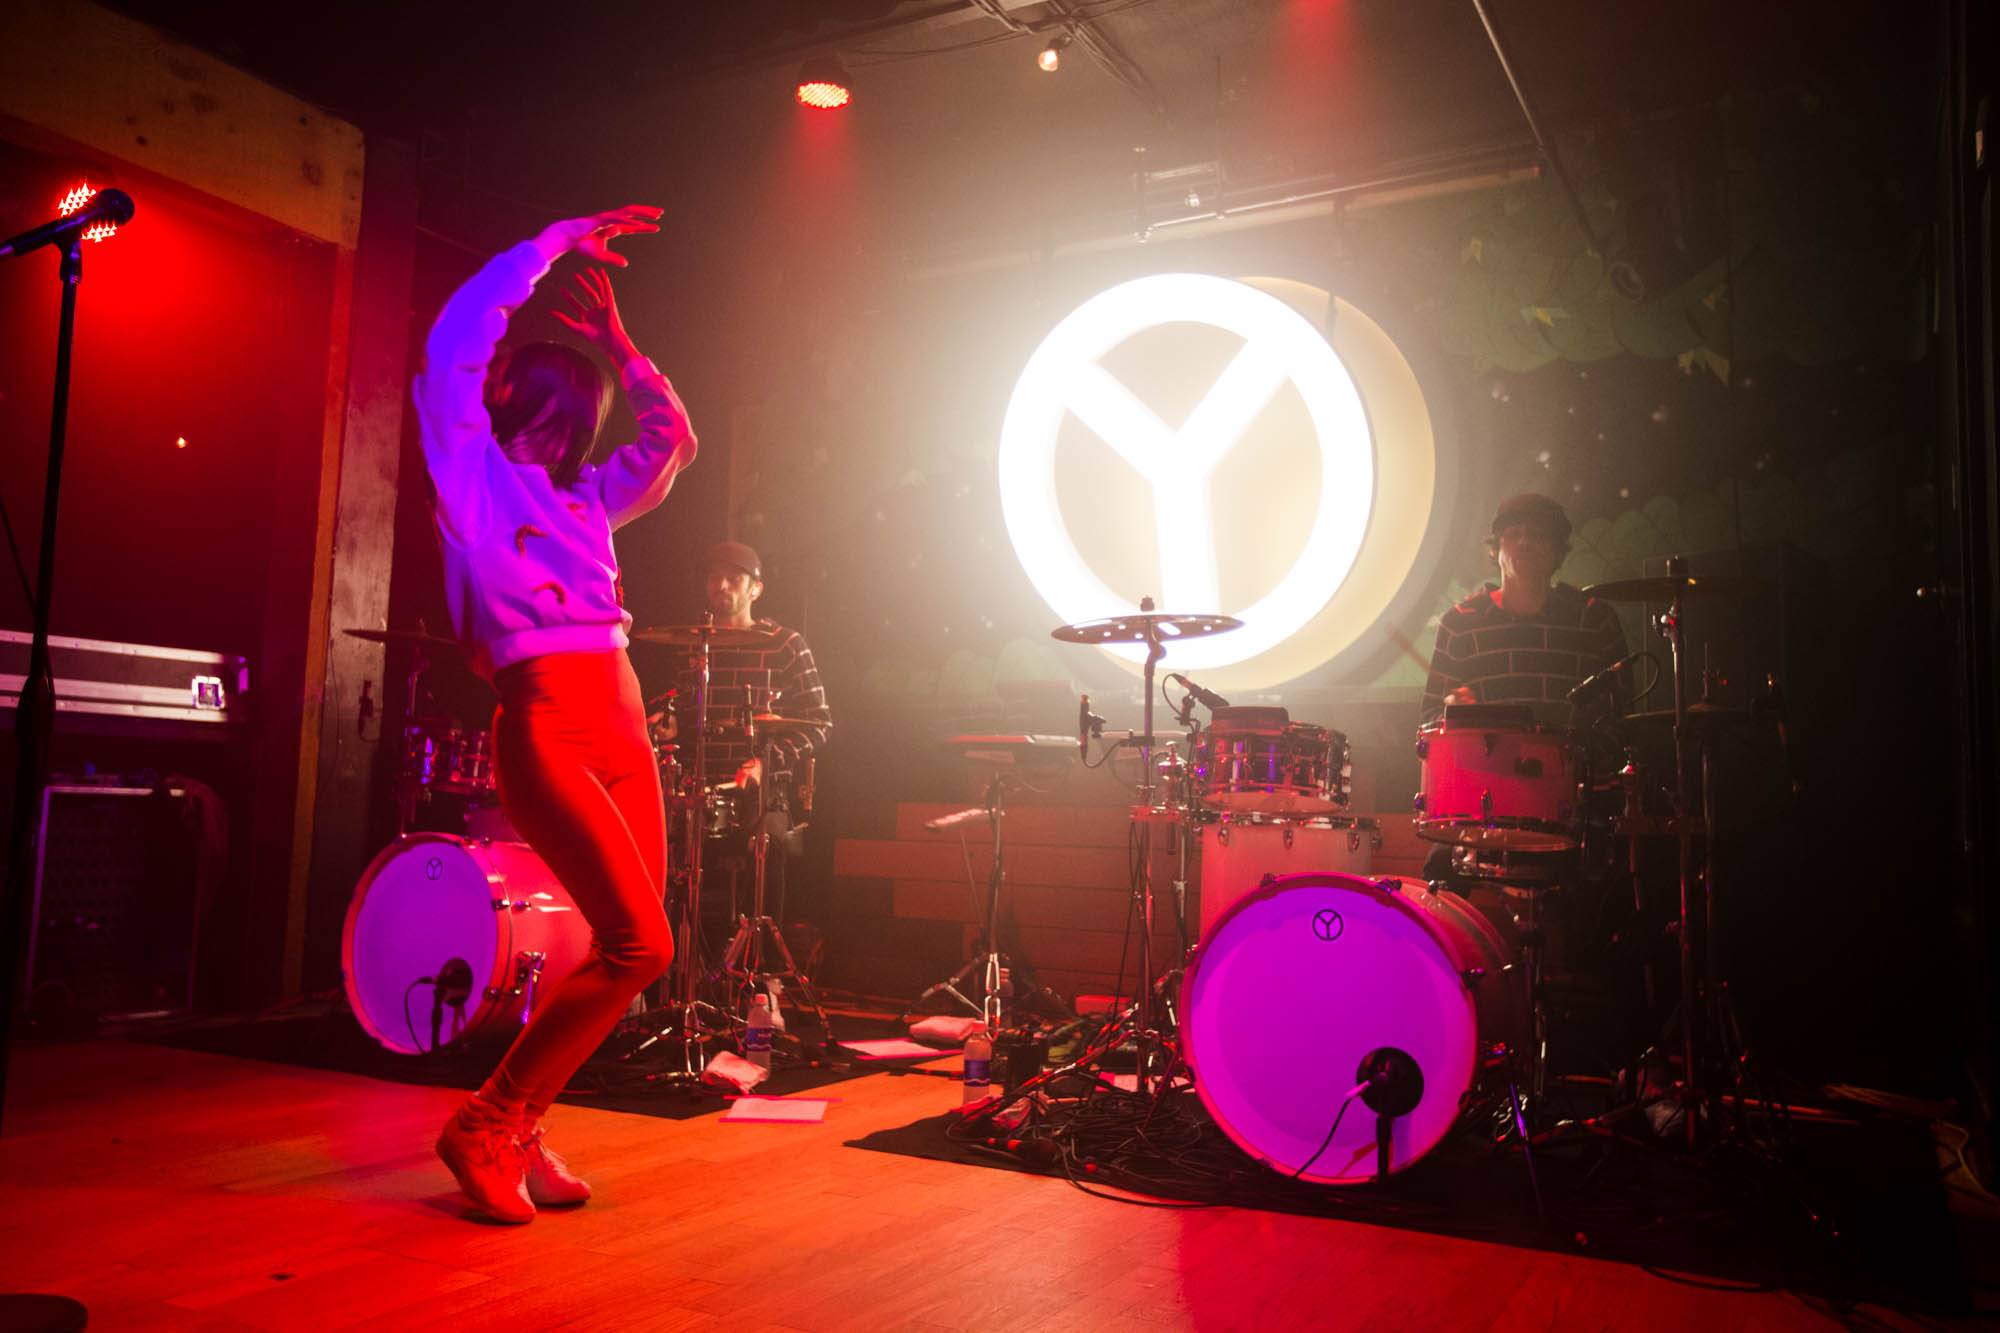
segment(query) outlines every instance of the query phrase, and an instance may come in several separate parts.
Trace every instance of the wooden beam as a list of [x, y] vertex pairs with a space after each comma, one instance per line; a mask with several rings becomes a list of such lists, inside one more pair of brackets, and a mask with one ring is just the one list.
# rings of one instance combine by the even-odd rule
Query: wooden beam
[[363, 186], [363, 141], [360, 129], [215, 58], [84, 0], [12, 0], [0, 8], [0, 111], [267, 217], [308, 236], [351, 250], [358, 244]]

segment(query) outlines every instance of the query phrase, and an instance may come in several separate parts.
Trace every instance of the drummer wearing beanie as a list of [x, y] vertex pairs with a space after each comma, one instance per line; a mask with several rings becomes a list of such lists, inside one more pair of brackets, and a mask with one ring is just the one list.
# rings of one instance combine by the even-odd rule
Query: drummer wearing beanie
[[[1421, 708], [1424, 721], [1438, 717], [1448, 703], [1520, 703], [1533, 705], [1550, 720], [1562, 720], [1568, 713], [1567, 695], [1572, 686], [1626, 655], [1625, 633], [1612, 607], [1553, 577], [1567, 555], [1572, 528], [1564, 508], [1547, 496], [1525, 492], [1502, 501], [1495, 514], [1486, 546], [1501, 576], [1442, 615]], [[1617, 712], [1630, 711], [1629, 687], [1622, 678], [1614, 685]]]

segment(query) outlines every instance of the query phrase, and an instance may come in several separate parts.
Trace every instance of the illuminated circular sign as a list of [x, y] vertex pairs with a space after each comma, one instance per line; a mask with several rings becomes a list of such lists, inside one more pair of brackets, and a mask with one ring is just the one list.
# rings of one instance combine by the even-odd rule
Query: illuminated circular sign
[[[1436, 464], [1427, 414], [1408, 366], [1376, 324], [1341, 302], [1332, 343], [1321, 331], [1330, 307], [1326, 293], [1300, 284], [1167, 273], [1128, 282], [1092, 297], [1060, 322], [1029, 357], [1006, 411], [998, 451], [1003, 514], [1015, 551], [1036, 590], [1065, 623], [1133, 612], [1141, 590], [1152, 592], [1165, 612], [1235, 614], [1246, 622], [1237, 632], [1173, 645], [1174, 668], [1208, 671], [1219, 688], [1254, 688], [1290, 679], [1330, 658], [1386, 609], [1415, 561], [1431, 509]], [[1131, 511], [1124, 503], [1066, 517], [1058, 469], [1065, 423], [1075, 420], [1139, 479], [1156, 559], [1144, 589], [1115, 590], [1079, 545], [1080, 525]], [[1185, 412], [1150, 403], [1105, 363], [1122, 348], [1132, 348], [1176, 388]], [[1297, 532], [1258, 523], [1264, 506], [1279, 503], [1308, 507]], [[1276, 418], [1293, 423], [1244, 464], [1244, 441]], [[1141, 661], [1144, 648], [1121, 644], [1104, 650], [1128, 662]], [[1179, 350], [1192, 338], [1208, 349], [1207, 361]], [[1217, 514], [1224, 491], [1237, 512]], [[1290, 418], [1272, 406], [1283, 397], [1291, 404]], [[1228, 351], [1213, 368], [1218, 336]]]

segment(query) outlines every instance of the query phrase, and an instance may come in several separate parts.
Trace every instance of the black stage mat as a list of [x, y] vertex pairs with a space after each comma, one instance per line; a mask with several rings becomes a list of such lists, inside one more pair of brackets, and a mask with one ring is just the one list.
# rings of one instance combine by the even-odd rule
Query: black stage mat
[[[1601, 1136], [1539, 1148], [1535, 1159], [1547, 1219], [1539, 1218], [1524, 1159], [1470, 1139], [1448, 1140], [1422, 1162], [1379, 1185], [1332, 1188], [1293, 1181], [1254, 1161], [1222, 1136], [1193, 1095], [1174, 1094], [1175, 1108], [1147, 1128], [1147, 1143], [1166, 1150], [1099, 1154], [1107, 1139], [1092, 1130], [1090, 1170], [1065, 1153], [1031, 1159], [949, 1134], [958, 1115], [949, 1113], [848, 1141], [847, 1147], [1066, 1178], [1089, 1190], [1115, 1186], [1194, 1206], [1230, 1206], [1340, 1219], [1635, 1264], [1670, 1279], [1732, 1288], [1786, 1290], [1824, 1306], [1831, 1317], [1859, 1303], [1941, 1313], [1970, 1313], [1969, 1299], [1928, 1133], [1922, 1126], [1885, 1119], [1854, 1125], [1796, 1124], [1781, 1168], [1742, 1152], [1698, 1162], [1673, 1149]], [[1126, 1095], [1126, 1124], [1137, 1126], [1143, 1104]]]
[[[178, 1048], [359, 1075], [392, 1082], [471, 1089], [478, 1087], [497, 1062], [504, 1048], [497, 1045], [463, 1045], [428, 1056], [408, 1056], [387, 1051], [370, 1038], [342, 1005], [328, 1005], [251, 1020], [212, 1021], [130, 1035], [135, 1039]], [[640, 1041], [640, 1037], [613, 1038], [572, 1081], [560, 1102], [669, 1119], [687, 1119], [725, 1110], [724, 1089], [685, 1089], [653, 1077], [678, 1064], [677, 1051], [671, 1060], [663, 1043], [644, 1056], [623, 1062], [615, 1056]], [[752, 1090], [757, 1095], [782, 1096], [797, 1094], [877, 1072], [919, 1064], [915, 1061], [859, 1061], [836, 1049], [831, 1059], [808, 1065], [781, 1054], [769, 1078]], [[834, 1015], [831, 1020], [837, 1040], [907, 1036], [907, 1029], [888, 1020]]]

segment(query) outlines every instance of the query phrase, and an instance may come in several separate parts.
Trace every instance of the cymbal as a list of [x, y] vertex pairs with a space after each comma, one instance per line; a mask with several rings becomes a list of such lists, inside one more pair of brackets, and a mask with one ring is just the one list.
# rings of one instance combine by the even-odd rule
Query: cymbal
[[1586, 596], [1604, 600], [1654, 603], [1671, 601], [1676, 595], [1702, 597], [1722, 595], [1742, 595], [1750, 590], [1752, 580], [1728, 575], [1708, 577], [1684, 576], [1655, 576], [1612, 581], [1591, 585], [1581, 590]]
[[1243, 622], [1235, 617], [1219, 615], [1199, 615], [1143, 612], [1128, 615], [1065, 625], [1052, 631], [1052, 637], [1060, 641], [1094, 645], [1110, 643], [1145, 642], [1155, 636], [1164, 640], [1188, 639], [1231, 631], [1242, 627]]
[[751, 720], [758, 729], [775, 734], [797, 734], [828, 726], [825, 722], [807, 719], [791, 718], [769, 713], [754, 714]]
[[778, 635], [756, 627], [743, 628], [728, 626], [693, 624], [648, 627], [631, 631], [629, 637], [636, 642], [668, 646], [697, 646], [705, 640], [713, 647], [764, 647], [776, 644]]
[[[1687, 706], [1688, 720], [1691, 726], [1706, 729], [1746, 725], [1756, 722], [1758, 718], [1750, 710], [1720, 706], [1696, 700]], [[1647, 726], [1660, 725], [1671, 726], [1675, 719], [1674, 709], [1669, 708], [1643, 711], [1624, 716], [1619, 720], [1626, 724]]]
[[410, 644], [426, 647], [443, 647], [456, 649], [461, 646], [457, 640], [436, 635], [424, 630], [349, 628], [343, 630], [344, 634], [364, 641], [381, 644]]

